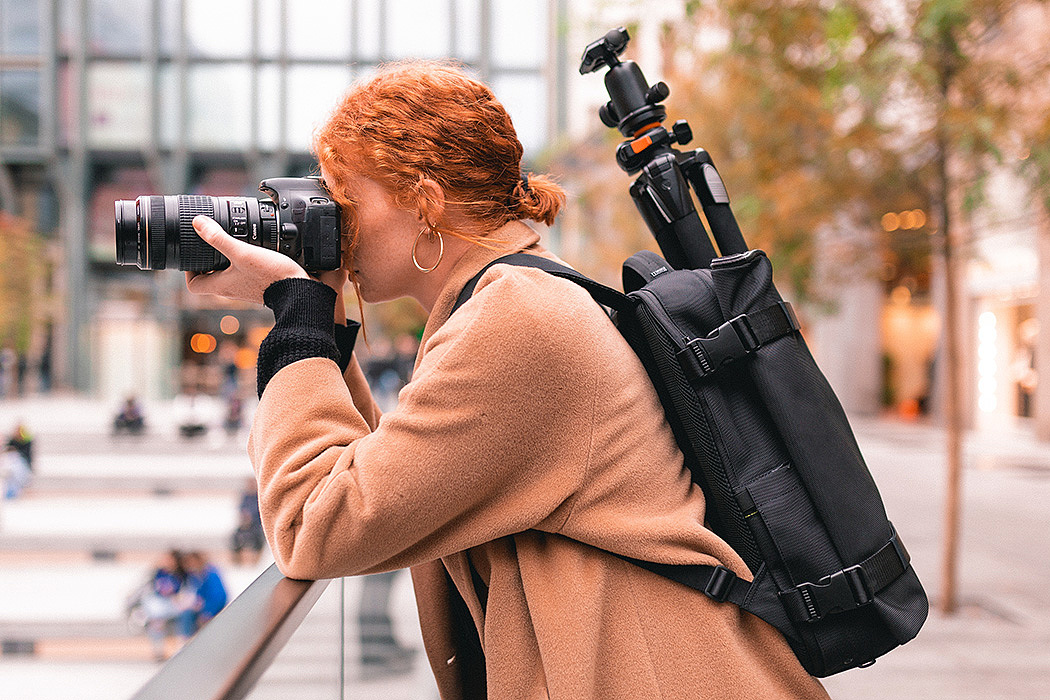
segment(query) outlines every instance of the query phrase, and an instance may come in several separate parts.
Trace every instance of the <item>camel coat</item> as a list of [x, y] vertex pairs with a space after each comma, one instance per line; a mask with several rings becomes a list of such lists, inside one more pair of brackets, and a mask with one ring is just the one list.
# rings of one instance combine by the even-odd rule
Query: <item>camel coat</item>
[[[496, 232], [502, 250], [473, 248], [457, 263], [426, 324], [412, 381], [402, 390], [396, 410], [380, 416], [355, 360], [342, 376], [336, 362], [322, 358], [302, 359], [279, 370], [267, 385], [254, 418], [248, 449], [258, 478], [262, 520], [278, 566], [290, 578], [329, 578], [411, 567], [425, 646], [442, 698], [553, 699], [826, 699], [820, 683], [807, 675], [777, 631], [761, 620], [626, 562], [608, 552], [659, 562], [721, 564], [750, 579], [746, 566], [727, 544], [704, 527], [704, 497], [691, 481], [645, 369], [597, 304], [578, 286], [535, 269], [498, 265], [485, 272], [472, 298], [449, 319], [451, 307], [466, 280], [499, 255], [524, 249], [546, 256], [531, 228], [517, 221]], [[450, 605], [450, 581], [467, 605]]]

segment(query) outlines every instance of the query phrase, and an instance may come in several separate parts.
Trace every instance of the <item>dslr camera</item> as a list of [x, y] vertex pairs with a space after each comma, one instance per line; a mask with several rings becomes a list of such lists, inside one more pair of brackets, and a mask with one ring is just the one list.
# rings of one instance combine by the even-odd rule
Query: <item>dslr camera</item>
[[233, 237], [248, 243], [280, 252], [295, 260], [308, 272], [337, 269], [341, 262], [340, 232], [341, 222], [339, 207], [316, 177], [283, 177], [264, 179], [258, 188], [269, 198], [223, 197], [200, 195], [142, 195], [133, 200], [116, 200], [115, 205], [116, 260], [119, 265], [135, 265], [142, 270], [159, 270], [167, 268], [200, 272], [224, 269], [229, 266], [229, 260], [198, 236], [191, 223], [196, 215], [208, 215]]

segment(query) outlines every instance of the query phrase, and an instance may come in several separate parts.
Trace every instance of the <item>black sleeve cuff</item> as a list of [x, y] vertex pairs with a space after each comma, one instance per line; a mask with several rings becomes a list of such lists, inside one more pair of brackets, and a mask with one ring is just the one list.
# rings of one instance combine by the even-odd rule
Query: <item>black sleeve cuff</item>
[[340, 355], [338, 363], [342, 372], [345, 372], [350, 363], [358, 332], [361, 326], [359, 322], [350, 319], [346, 319], [346, 325], [335, 324], [334, 328], [335, 332], [335, 339]]
[[326, 357], [338, 363], [341, 357], [339, 348], [336, 342], [333, 318], [336, 298], [336, 292], [328, 286], [314, 279], [290, 278], [275, 282], [264, 291], [263, 300], [265, 305], [274, 311], [275, 325], [260, 345], [257, 366], [257, 388], [260, 398], [267, 383], [280, 369], [296, 361], [313, 357]]

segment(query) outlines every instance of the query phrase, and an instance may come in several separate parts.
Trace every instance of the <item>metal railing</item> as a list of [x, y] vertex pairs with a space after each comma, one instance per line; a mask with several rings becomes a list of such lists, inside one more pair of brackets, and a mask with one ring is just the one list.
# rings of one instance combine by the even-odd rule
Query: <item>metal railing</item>
[[178, 698], [198, 698], [202, 700], [237, 700], [245, 698], [304, 619], [328, 585], [329, 581], [300, 581], [284, 577], [275, 565], [271, 566], [195, 636], [133, 696], [131, 700], [146, 700]]

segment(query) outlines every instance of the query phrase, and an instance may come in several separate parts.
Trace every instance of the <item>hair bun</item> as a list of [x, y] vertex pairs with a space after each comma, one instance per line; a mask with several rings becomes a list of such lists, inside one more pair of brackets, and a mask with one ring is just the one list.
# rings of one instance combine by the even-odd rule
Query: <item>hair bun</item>
[[521, 177], [515, 186], [514, 194], [518, 202], [518, 214], [523, 218], [542, 222], [547, 225], [551, 225], [565, 201], [565, 191], [547, 176], [522, 173]]

